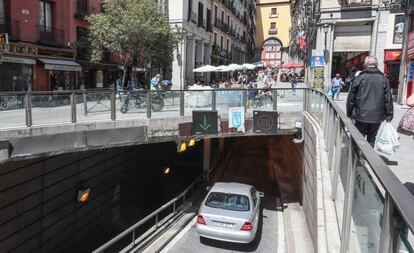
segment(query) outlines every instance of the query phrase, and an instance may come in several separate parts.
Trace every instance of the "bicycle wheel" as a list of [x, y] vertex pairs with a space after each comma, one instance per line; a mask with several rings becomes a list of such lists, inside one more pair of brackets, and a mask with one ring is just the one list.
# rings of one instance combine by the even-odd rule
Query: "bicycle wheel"
[[122, 105], [120, 109], [121, 113], [123, 113], [123, 114], [128, 112], [129, 108], [129, 101], [125, 101], [123, 105]]

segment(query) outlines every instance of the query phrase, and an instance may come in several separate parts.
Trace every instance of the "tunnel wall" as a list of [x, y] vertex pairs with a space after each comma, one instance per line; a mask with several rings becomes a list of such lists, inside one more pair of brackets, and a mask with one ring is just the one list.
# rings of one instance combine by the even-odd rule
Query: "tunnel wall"
[[[136, 146], [65, 154], [51, 157], [11, 162], [0, 164], [0, 252], [89, 252], [95, 248], [87, 248], [93, 245], [100, 245], [114, 236], [112, 232], [122, 230], [136, 222], [146, 210], [141, 208], [163, 191], [172, 193], [179, 183], [175, 182], [171, 188], [166, 188], [167, 183], [159, 169], [154, 169], [151, 161], [159, 162], [163, 155], [163, 151], [152, 145]], [[78, 203], [77, 198], [77, 192], [82, 185], [91, 189], [90, 199], [85, 203]], [[176, 147], [174, 143], [170, 152], [176, 152]], [[122, 203], [127, 203], [126, 208]], [[86, 247], [80, 242], [85, 242]], [[154, 184], [154, 180], [159, 183]]]

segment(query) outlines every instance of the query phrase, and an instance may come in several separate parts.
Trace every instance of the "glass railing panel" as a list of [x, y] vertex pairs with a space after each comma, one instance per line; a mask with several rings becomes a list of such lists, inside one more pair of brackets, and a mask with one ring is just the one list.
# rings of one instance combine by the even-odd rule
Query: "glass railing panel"
[[180, 116], [180, 91], [165, 91], [161, 92], [151, 92], [151, 117], [157, 118], [161, 118], [176, 117]]
[[80, 122], [107, 121], [111, 120], [111, 105], [110, 101], [112, 92], [85, 92], [83, 93], [76, 93], [75, 97], [76, 105], [76, 109], [77, 121]]
[[[147, 118], [147, 95], [148, 91], [142, 89], [140, 90], [134, 90], [128, 91], [128, 90], [117, 92], [116, 99], [116, 115], [117, 119]], [[159, 107], [158, 106], [159, 104], [157, 104], [157, 111]], [[157, 102], [159, 101], [157, 98]]]
[[[229, 116], [228, 115], [228, 109], [234, 107], [243, 107], [244, 105], [244, 99], [243, 97], [247, 90], [242, 90], [236, 89], [238, 90], [225, 89], [227, 90], [217, 90], [215, 91], [216, 97], [216, 108], [220, 116], [225, 117]], [[254, 91], [258, 91], [259, 90], [254, 90], [250, 92], [253, 93]], [[253, 95], [252, 93], [251, 96]]]
[[349, 251], [352, 252], [379, 252], [381, 229], [383, 219], [384, 199], [382, 194], [383, 190], [381, 186], [376, 184], [372, 174], [370, 174], [365, 164], [365, 160], [357, 156], [356, 163], [353, 193], [352, 198], [352, 206], [350, 230]]
[[343, 129], [341, 139], [341, 145], [340, 143], [341, 152], [339, 164], [338, 182], [335, 200], [334, 205], [335, 203], [335, 209], [337, 214], [340, 233], [342, 236], [342, 225], [344, 214], [343, 215], [344, 210], [344, 206], [346, 186], [348, 181], [349, 159], [349, 153], [351, 142], [349, 137], [345, 133], [345, 129]]
[[26, 126], [25, 105], [25, 94], [19, 94], [21, 95], [13, 94], [2, 94], [0, 97], [0, 124], [1, 128], [16, 127]]
[[212, 108], [212, 102], [213, 92], [215, 91], [203, 90], [189, 90], [184, 92], [184, 115], [187, 116], [192, 116], [192, 111], [195, 110], [211, 110]]
[[408, 233], [409, 237], [402, 231], [401, 230], [397, 230], [396, 233], [397, 238], [396, 241], [395, 253], [414, 253], [412, 238], [413, 240], [413, 236], [411, 232], [409, 231]]
[[71, 122], [71, 110], [70, 93], [51, 93], [49, 94], [32, 94], [31, 98], [32, 108], [32, 119], [33, 125], [42, 125], [49, 124], [66, 123]]
[[279, 129], [293, 129], [296, 127], [296, 123], [301, 121], [301, 116], [303, 112], [304, 90], [298, 89], [293, 90], [289, 89], [277, 90], [277, 110], [279, 113]]

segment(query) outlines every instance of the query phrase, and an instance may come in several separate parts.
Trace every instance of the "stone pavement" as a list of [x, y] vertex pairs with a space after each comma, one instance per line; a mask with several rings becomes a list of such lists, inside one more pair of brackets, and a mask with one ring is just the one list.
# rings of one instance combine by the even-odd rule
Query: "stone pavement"
[[[379, 153], [390, 168], [400, 180], [404, 184], [405, 184], [410, 191], [414, 194], [414, 141], [413, 136], [409, 136], [400, 134], [400, 141], [401, 147], [392, 155], [388, 155], [381, 153]], [[391, 123], [396, 130], [401, 119], [404, 114], [409, 108], [408, 106], [394, 103], [394, 117]], [[347, 93], [341, 93], [340, 100], [336, 103], [346, 112], [346, 103]], [[378, 133], [380, 134], [383, 127], [385, 123], [383, 123]]]

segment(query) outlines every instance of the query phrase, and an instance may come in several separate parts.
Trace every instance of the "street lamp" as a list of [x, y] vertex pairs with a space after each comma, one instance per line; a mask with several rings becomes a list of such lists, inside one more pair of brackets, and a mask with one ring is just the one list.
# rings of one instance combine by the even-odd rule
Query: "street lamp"
[[324, 24], [323, 27], [323, 31], [325, 34], [324, 49], [324, 53], [325, 63], [329, 62], [328, 61], [328, 59], [329, 53], [327, 47], [327, 34], [329, 30], [329, 26], [328, 24]]

